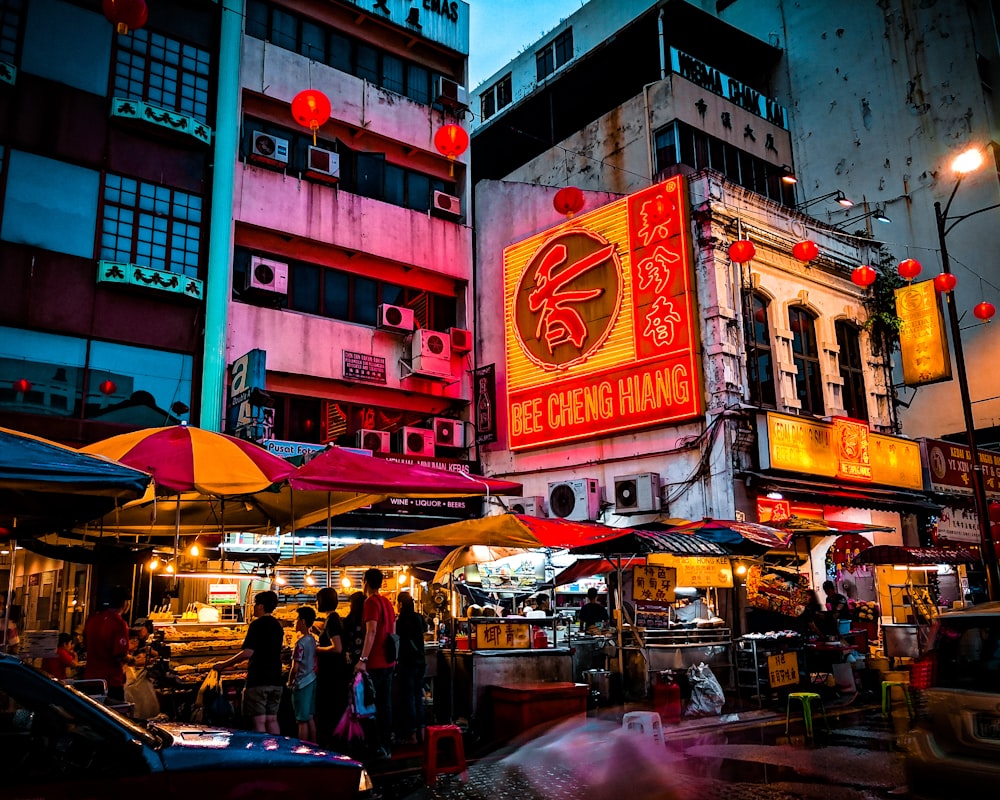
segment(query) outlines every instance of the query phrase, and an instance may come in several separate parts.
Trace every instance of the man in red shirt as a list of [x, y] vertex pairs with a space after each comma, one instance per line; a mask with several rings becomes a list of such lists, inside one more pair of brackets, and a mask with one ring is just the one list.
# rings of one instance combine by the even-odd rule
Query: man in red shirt
[[129, 645], [129, 627], [123, 616], [130, 601], [129, 590], [122, 586], [116, 586], [111, 589], [108, 607], [104, 610], [91, 615], [86, 622], [83, 635], [87, 654], [86, 665], [83, 678], [88, 679], [104, 679], [107, 684], [109, 698], [124, 701], [125, 666]]
[[396, 616], [391, 602], [379, 592], [384, 580], [383, 572], [376, 568], [369, 568], [363, 575], [363, 590], [366, 597], [362, 617], [365, 628], [365, 635], [360, 658], [355, 667], [355, 671], [368, 671], [375, 689], [376, 724], [378, 741], [373, 748], [377, 758], [389, 759], [392, 727], [392, 707], [391, 703], [392, 683], [395, 660], [389, 661], [386, 656], [386, 639], [388, 634], [395, 633]]

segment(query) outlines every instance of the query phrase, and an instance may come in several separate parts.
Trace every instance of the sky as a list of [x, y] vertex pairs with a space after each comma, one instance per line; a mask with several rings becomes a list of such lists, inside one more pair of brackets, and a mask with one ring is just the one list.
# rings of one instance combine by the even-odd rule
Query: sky
[[584, 0], [468, 0], [470, 8], [469, 90], [473, 89], [524, 50], [527, 45], [532, 44], [581, 7]]

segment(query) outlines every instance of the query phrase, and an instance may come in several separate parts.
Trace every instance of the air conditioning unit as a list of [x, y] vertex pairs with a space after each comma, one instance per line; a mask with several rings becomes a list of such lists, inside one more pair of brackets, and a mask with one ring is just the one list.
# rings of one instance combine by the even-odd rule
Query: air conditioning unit
[[361, 429], [355, 432], [355, 447], [372, 451], [374, 453], [386, 453], [391, 451], [391, 447], [390, 442], [391, 436], [389, 432], [385, 431], [366, 429]]
[[615, 513], [622, 515], [656, 512], [660, 511], [660, 476], [655, 473], [643, 473], [634, 475], [615, 476], [614, 481], [615, 503]]
[[403, 427], [398, 434], [398, 452], [407, 455], [430, 457], [435, 456], [434, 435], [434, 430], [412, 427]]
[[509, 497], [504, 499], [504, 501], [510, 511], [514, 513], [526, 516], [541, 517], [545, 517], [545, 499], [541, 496], [529, 496], [527, 497]]
[[448, 107], [456, 109], [468, 109], [468, 94], [466, 88], [454, 81], [443, 76], [438, 78], [436, 86], [436, 102]]
[[415, 329], [413, 309], [386, 304], [380, 304], [377, 309], [377, 318], [376, 325], [378, 329], [402, 333], [410, 333]]
[[251, 146], [250, 157], [252, 161], [279, 166], [287, 166], [289, 157], [289, 141], [264, 132], [254, 131], [251, 138]]
[[471, 351], [473, 347], [472, 334], [469, 330], [452, 327], [448, 329], [452, 351], [458, 353], [467, 353]]
[[451, 360], [450, 337], [446, 334], [425, 329], [419, 329], [413, 332], [411, 343], [411, 371], [416, 374], [437, 377], [450, 377], [452, 373], [451, 366]]
[[246, 276], [244, 290], [262, 291], [282, 295], [287, 295], [288, 272], [289, 267], [287, 263], [275, 261], [252, 255]]
[[601, 495], [598, 479], [572, 479], [572, 480], [548, 483], [548, 496], [549, 516], [575, 521], [594, 521], [599, 517], [601, 509]]
[[315, 146], [308, 146], [306, 175], [331, 183], [338, 183], [340, 176], [340, 158], [338, 153]]
[[465, 423], [461, 420], [446, 418], [433, 418], [434, 444], [439, 447], [456, 448], [465, 448]]
[[458, 197], [436, 190], [433, 193], [431, 208], [431, 213], [437, 216], [455, 219], [461, 216], [461, 202]]

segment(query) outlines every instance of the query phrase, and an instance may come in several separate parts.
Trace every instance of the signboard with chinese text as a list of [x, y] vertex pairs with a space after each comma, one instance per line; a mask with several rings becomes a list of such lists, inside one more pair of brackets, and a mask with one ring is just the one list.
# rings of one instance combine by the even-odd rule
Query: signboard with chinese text
[[698, 417], [703, 413], [685, 179], [675, 177], [511, 246], [504, 250], [504, 282], [509, 446], [515, 450], [603, 436], [616, 432]]
[[937, 540], [946, 542], [979, 545], [981, 541], [981, 535], [978, 516], [974, 509], [943, 506], [938, 517], [936, 536]]
[[800, 679], [796, 652], [768, 655], [768, 675], [771, 688], [776, 688], [798, 684]]
[[832, 421], [834, 432], [834, 442], [837, 452], [837, 477], [862, 480], [872, 480], [872, 474], [869, 443], [869, 428], [867, 423], [845, 418], [835, 417]]
[[[775, 469], [859, 483], [872, 483], [922, 491], [923, 486], [919, 443], [907, 439], [867, 432], [867, 460], [842, 460], [845, 435], [849, 440], [848, 459], [862, 459], [860, 439], [854, 438], [844, 420], [836, 420], [832, 423], [783, 414], [769, 413], [758, 417], [758, 439], [762, 469]], [[847, 420], [853, 425], [862, 424]], [[848, 474], [841, 470], [846, 466]]]
[[[973, 495], [972, 476], [972, 462], [970, 449], [965, 445], [934, 439], [923, 439], [921, 443], [924, 469], [929, 489], [936, 492], [969, 495]], [[1000, 499], [1000, 452], [977, 448], [983, 480], [987, 495], [995, 499]]]
[[773, 524], [787, 522], [794, 514], [795, 518], [821, 521], [825, 519], [822, 506], [801, 503], [786, 499], [775, 499], [764, 496], [756, 497], [757, 521], [763, 524]]
[[902, 322], [899, 334], [901, 360], [905, 385], [913, 387], [947, 380], [952, 377], [949, 348], [944, 331], [944, 321], [939, 298], [932, 279], [906, 285], [895, 290], [896, 312]]
[[353, 380], [379, 384], [386, 384], [386, 359], [380, 356], [352, 351], [343, 350], [343, 377], [347, 380]]
[[531, 645], [530, 623], [496, 622], [472, 622], [472, 638], [474, 642], [474, 649], [480, 650], [491, 649], [529, 649]]
[[674, 569], [676, 573], [676, 585], [688, 587], [720, 587], [731, 588], [733, 584], [731, 564], [727, 557], [677, 556], [664, 553], [651, 553], [646, 556], [647, 566], [665, 566]]
[[673, 602], [675, 598], [675, 591], [677, 584], [677, 571], [672, 567], [645, 565], [633, 567], [633, 601], [638, 605], [652, 605], [657, 606]]

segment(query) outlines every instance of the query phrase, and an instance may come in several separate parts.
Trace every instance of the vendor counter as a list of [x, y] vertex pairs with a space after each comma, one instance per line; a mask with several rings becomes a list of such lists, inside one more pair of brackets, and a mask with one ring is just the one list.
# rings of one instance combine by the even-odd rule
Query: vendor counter
[[[666, 670], [684, 672], [692, 666], [703, 663], [710, 667], [723, 688], [733, 688], [735, 681], [733, 666], [731, 632], [729, 628], [717, 627], [689, 631], [645, 630], [626, 627], [623, 631], [623, 663], [625, 676], [623, 686], [626, 699], [638, 701], [651, 696], [655, 675]], [[617, 669], [617, 658], [611, 658], [611, 670]]]

